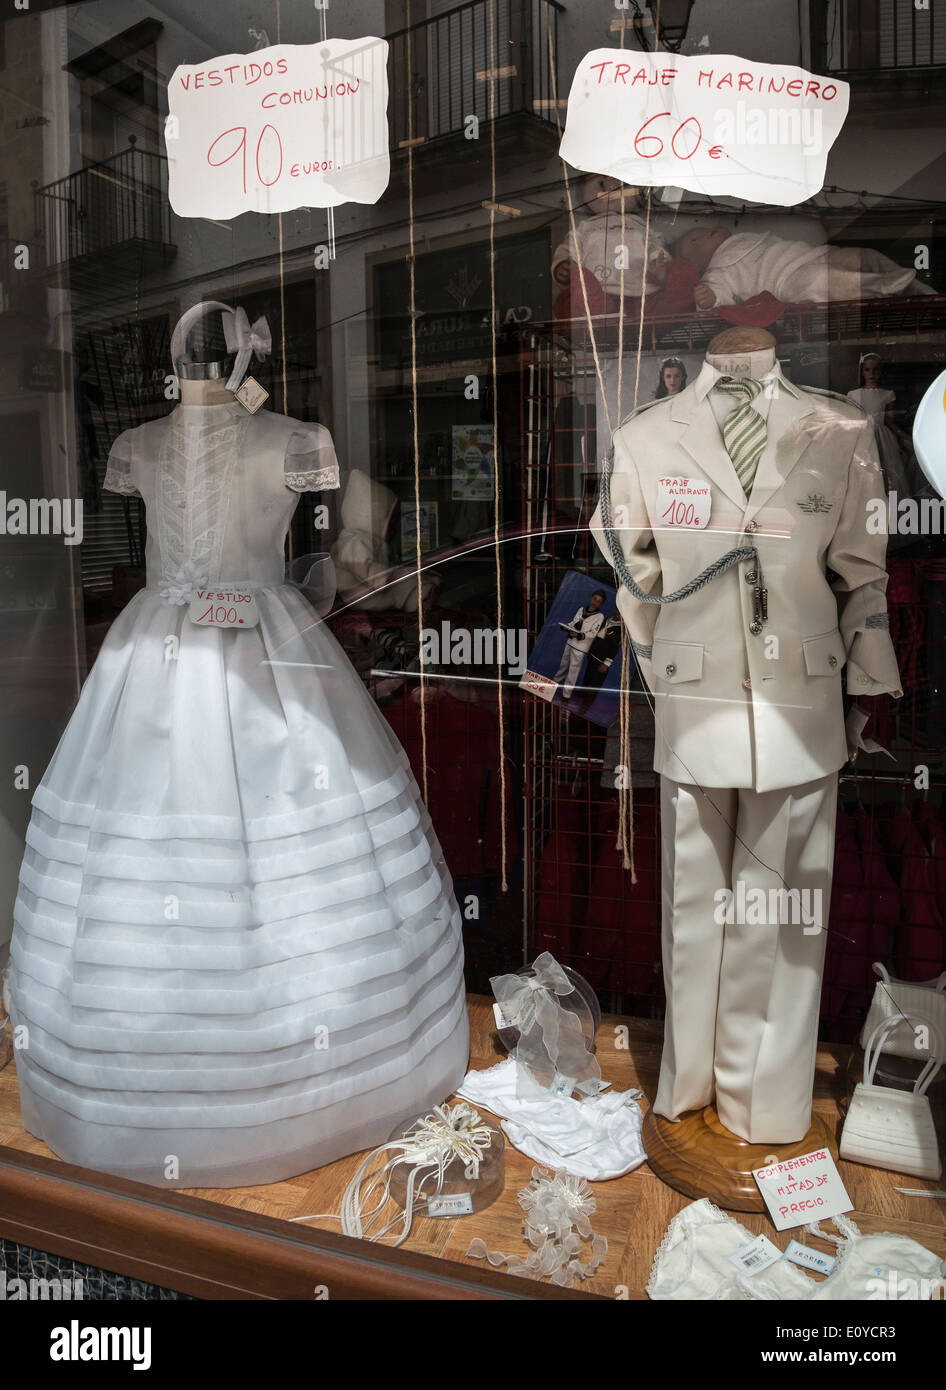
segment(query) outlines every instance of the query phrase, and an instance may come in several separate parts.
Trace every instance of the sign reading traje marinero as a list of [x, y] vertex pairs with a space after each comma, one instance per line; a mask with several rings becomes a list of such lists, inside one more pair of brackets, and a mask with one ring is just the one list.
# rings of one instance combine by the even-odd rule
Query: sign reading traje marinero
[[823, 186], [828, 153], [842, 126], [849, 107], [849, 84], [833, 78], [820, 77], [795, 66], [755, 62], [729, 55], [683, 57], [663, 52], [633, 54], [626, 50], [596, 49], [580, 62], [570, 90], [561, 157], [579, 170], [617, 177], [627, 184], [680, 187], [706, 195], [731, 196], [756, 202], [791, 206], [816, 194]]
[[308, 45], [275, 45], [247, 54], [227, 54], [199, 64], [178, 66], [169, 81], [169, 114], [165, 127], [171, 206], [179, 216], [221, 218], [247, 212], [274, 213], [301, 207], [330, 207], [349, 201], [374, 204], [387, 186], [390, 171], [387, 114], [387, 43], [381, 39], [368, 37], [356, 40], [335, 39]]

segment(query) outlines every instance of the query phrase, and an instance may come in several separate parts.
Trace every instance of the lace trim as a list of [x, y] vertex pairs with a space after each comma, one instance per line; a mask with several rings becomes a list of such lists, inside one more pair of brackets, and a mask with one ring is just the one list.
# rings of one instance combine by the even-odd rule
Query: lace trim
[[138, 488], [128, 473], [118, 471], [115, 467], [109, 466], [107, 468], [103, 484], [104, 489], [125, 496], [140, 496]]
[[286, 486], [295, 492], [314, 491], [337, 488], [339, 484], [339, 475], [336, 467], [332, 466], [323, 469], [291, 472], [285, 472], [284, 479]]

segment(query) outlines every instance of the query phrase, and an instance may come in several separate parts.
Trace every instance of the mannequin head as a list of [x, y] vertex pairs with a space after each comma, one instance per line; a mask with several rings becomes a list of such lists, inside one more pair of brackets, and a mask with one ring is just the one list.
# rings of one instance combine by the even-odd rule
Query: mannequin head
[[675, 357], [670, 357], [661, 362], [655, 398], [660, 399], [678, 394], [687, 385], [687, 374], [685, 366], [681, 360]]
[[730, 230], [722, 226], [703, 226], [694, 228], [687, 232], [678, 240], [675, 250], [676, 256], [686, 258], [692, 262], [700, 273], [705, 271], [717, 249], [731, 236]]
[[879, 355], [875, 353], [869, 353], [862, 356], [860, 360], [860, 386], [870, 389], [879, 387], [883, 364]]

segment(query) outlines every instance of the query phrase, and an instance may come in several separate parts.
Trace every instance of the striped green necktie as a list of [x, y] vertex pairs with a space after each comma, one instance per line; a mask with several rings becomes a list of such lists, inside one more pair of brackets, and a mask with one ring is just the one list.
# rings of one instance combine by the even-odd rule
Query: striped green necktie
[[751, 492], [759, 461], [767, 439], [766, 422], [752, 404], [763, 388], [762, 382], [752, 378], [733, 379], [723, 377], [716, 382], [716, 389], [726, 392], [738, 403], [723, 422], [722, 432], [725, 445], [747, 498]]

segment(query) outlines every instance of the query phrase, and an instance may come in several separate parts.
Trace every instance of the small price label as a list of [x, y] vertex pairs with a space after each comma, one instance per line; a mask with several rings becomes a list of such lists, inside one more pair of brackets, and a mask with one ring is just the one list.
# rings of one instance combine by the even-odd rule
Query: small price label
[[253, 593], [239, 589], [224, 589], [216, 590], [202, 589], [195, 591], [189, 610], [189, 619], [195, 626], [222, 628], [254, 628], [259, 622], [259, 610]]
[[497, 1027], [500, 1031], [515, 1028], [516, 1024], [505, 1015], [499, 1002], [494, 1002], [493, 1009], [494, 1019]]
[[427, 1205], [428, 1209], [427, 1215], [435, 1218], [448, 1217], [457, 1217], [473, 1214], [473, 1202], [471, 1193], [460, 1193], [456, 1194], [442, 1194], [429, 1197]]
[[764, 1234], [760, 1234], [753, 1242], [743, 1246], [730, 1257], [731, 1261], [748, 1274], [755, 1275], [783, 1258], [782, 1253]]
[[800, 1266], [826, 1275], [830, 1274], [836, 1263], [836, 1258], [805, 1246], [793, 1239], [785, 1250], [785, 1258]]
[[255, 414], [270, 396], [265, 389], [253, 376], [247, 376], [235, 393], [235, 397], [249, 413]]

